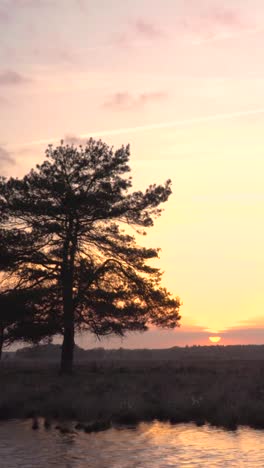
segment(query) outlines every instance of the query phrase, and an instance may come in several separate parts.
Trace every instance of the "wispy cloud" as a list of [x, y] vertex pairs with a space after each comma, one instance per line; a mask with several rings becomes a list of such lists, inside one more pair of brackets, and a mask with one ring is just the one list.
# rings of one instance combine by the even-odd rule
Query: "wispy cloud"
[[219, 334], [222, 338], [222, 344], [263, 344], [264, 326], [260, 327], [237, 327], [231, 328]]
[[133, 95], [127, 92], [119, 92], [112, 95], [104, 102], [103, 106], [110, 109], [115, 110], [131, 110], [140, 108], [144, 106], [149, 103], [158, 101], [163, 100], [167, 98], [167, 93], [163, 92], [147, 92], [136, 95]]
[[249, 19], [244, 18], [239, 9], [234, 9], [230, 7], [208, 7], [197, 9], [196, 3], [191, 6], [191, 8], [187, 15], [179, 19], [176, 26], [183, 33], [190, 37], [195, 45], [201, 44], [207, 42], [232, 38], [242, 34], [246, 34], [259, 31], [255, 24]]
[[248, 319], [244, 320], [241, 320], [240, 323], [239, 329], [246, 329], [253, 328], [253, 329], [258, 327], [260, 328], [264, 328], [264, 316], [259, 316], [255, 317], [252, 317]]
[[187, 30], [196, 33], [205, 33], [203, 34], [213, 33], [216, 29], [221, 28], [238, 28], [245, 27], [244, 21], [242, 19], [240, 11], [229, 8], [222, 6], [224, 7], [200, 9], [195, 8], [194, 11], [189, 12], [188, 16], [184, 18], [181, 24]]
[[[114, 129], [93, 131], [82, 134], [78, 137], [86, 140], [91, 137], [98, 137], [134, 133], [154, 130], [159, 129], [174, 128], [188, 126], [192, 126], [198, 124], [208, 123], [216, 121], [236, 119], [264, 114], [264, 106], [263, 108], [253, 109], [242, 111], [237, 111], [230, 113], [223, 113], [211, 115], [197, 117], [181, 120], [168, 121], [151, 124], [132, 127], [125, 127]], [[62, 138], [57, 136], [57, 137], [39, 140], [35, 140], [30, 142], [17, 144], [12, 146], [13, 147], [33, 146], [53, 143], [58, 141]]]
[[72, 145], [82, 145], [86, 143], [87, 142], [87, 138], [83, 138], [79, 136], [72, 134], [66, 134], [62, 139], [65, 144]]
[[49, 63], [56, 64], [56, 66], [63, 64], [72, 66], [76, 66], [78, 63], [78, 53], [65, 44], [61, 44], [59, 40], [54, 42], [56, 42], [56, 47], [37, 47], [33, 49], [33, 53], [35, 57], [43, 59]]
[[112, 347], [139, 348], [168, 348], [176, 346], [191, 346], [195, 345], [212, 346], [212, 344], [208, 337], [219, 336], [222, 338], [217, 345], [235, 345], [258, 344], [263, 344], [264, 327], [258, 328], [243, 328], [235, 327], [218, 333], [217, 335], [208, 331], [203, 327], [199, 326], [185, 326], [183, 322], [181, 326], [173, 331], [161, 330], [154, 328], [150, 328], [150, 330], [144, 334], [144, 340], [140, 339], [139, 334], [131, 334], [121, 341], [119, 338], [111, 338], [108, 340], [102, 340], [101, 344], [106, 348]]
[[124, 47], [128, 47], [137, 45], [143, 42], [148, 43], [152, 43], [161, 38], [165, 37], [166, 35], [162, 29], [157, 26], [154, 22], [148, 21], [142, 18], [137, 19], [129, 22], [126, 30], [114, 35], [113, 41], [112, 39], [111, 44], [116, 45]]
[[1, 170], [5, 170], [6, 165], [11, 165], [15, 164], [15, 161], [11, 153], [8, 151], [2, 146], [0, 146], [0, 168]]
[[234, 39], [239, 39], [245, 37], [259, 34], [264, 32], [264, 27], [253, 27], [251, 28], [243, 29], [235, 31], [223, 32], [209, 36], [210, 37], [202, 37], [192, 40], [192, 45], [196, 46], [200, 46], [207, 43], [213, 42], [217, 42], [226, 41]]
[[0, 0], [0, 23], [5, 23], [15, 17], [17, 12], [22, 9], [28, 8], [32, 9], [36, 9], [49, 7], [58, 4], [58, 0]]
[[138, 19], [133, 23], [132, 24], [132, 30], [133, 30], [139, 35], [145, 38], [150, 39], [154, 39], [162, 37], [165, 35], [164, 32], [153, 23], [145, 21], [144, 19]]
[[30, 80], [19, 73], [15, 71], [11, 70], [5, 70], [7, 71], [0, 72], [0, 85], [6, 86], [13, 85], [11, 86], [20, 85], [29, 82]]
[[222, 6], [222, 7], [215, 8], [210, 10], [206, 13], [202, 19], [209, 25], [220, 27], [237, 28], [244, 28], [246, 25], [246, 23], [242, 17], [240, 11], [236, 10], [226, 7]]

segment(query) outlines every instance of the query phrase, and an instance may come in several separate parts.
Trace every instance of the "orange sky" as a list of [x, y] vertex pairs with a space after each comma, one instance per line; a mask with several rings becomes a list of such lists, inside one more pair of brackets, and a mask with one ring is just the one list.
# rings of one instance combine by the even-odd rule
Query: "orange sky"
[[[131, 336], [121, 346], [160, 347], [189, 344], [205, 344], [214, 333], [222, 335], [222, 343], [262, 343], [264, 334], [264, 296], [263, 289], [264, 251], [263, 247], [264, 229], [263, 148], [264, 102], [263, 73], [264, 3], [260, 0], [162, 0], [155, 2], [148, 0], [1, 0], [0, 9], [1, 42], [0, 47], [0, 164], [2, 174], [21, 176], [43, 158], [45, 148], [49, 142], [57, 143], [61, 139], [99, 137], [116, 146], [131, 143], [131, 165], [135, 188], [143, 188], [151, 182], [163, 182], [170, 177], [173, 182], [173, 195], [166, 205], [163, 215], [142, 242], [162, 249], [159, 265], [164, 272], [164, 285], [183, 300], [181, 330], [166, 332], [151, 331], [147, 334]], [[120, 346], [120, 341], [113, 340], [106, 345]], [[82, 338], [85, 346], [92, 339]]]

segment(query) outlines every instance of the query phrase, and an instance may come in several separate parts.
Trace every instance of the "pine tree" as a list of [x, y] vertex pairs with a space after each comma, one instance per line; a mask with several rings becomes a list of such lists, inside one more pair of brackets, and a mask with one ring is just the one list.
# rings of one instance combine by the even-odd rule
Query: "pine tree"
[[[167, 181], [164, 185], [150, 185], [145, 192], [132, 190], [132, 179], [128, 176], [130, 149], [128, 145], [115, 151], [103, 142], [90, 139], [84, 147], [62, 144], [57, 147], [49, 146], [46, 152], [46, 160], [21, 179], [2, 180], [0, 187], [1, 210], [6, 214], [1, 223], [3, 235], [20, 235], [19, 254], [9, 269], [12, 280], [18, 289], [30, 290], [35, 297], [34, 322], [47, 325], [48, 333], [61, 333], [63, 337], [61, 367], [63, 373], [72, 371], [75, 333], [87, 330], [100, 337], [111, 334], [123, 335], [130, 331], [145, 331], [150, 324], [162, 327], [173, 328], [179, 324], [179, 299], [173, 297], [161, 284], [161, 272], [146, 262], [158, 256], [158, 249], [140, 247], [134, 234], [130, 234], [133, 228], [138, 233], [145, 234], [145, 229], [152, 226], [155, 218], [161, 214], [160, 204], [166, 202], [171, 192], [171, 182]], [[24, 326], [16, 328], [17, 336]]]

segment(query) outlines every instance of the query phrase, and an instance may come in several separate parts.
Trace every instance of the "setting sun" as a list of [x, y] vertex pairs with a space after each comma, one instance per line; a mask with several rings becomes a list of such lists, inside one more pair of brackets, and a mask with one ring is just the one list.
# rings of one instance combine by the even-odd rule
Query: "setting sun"
[[212, 343], [216, 343], [220, 342], [221, 338], [222, 337], [216, 336], [212, 337], [209, 337], [209, 339]]

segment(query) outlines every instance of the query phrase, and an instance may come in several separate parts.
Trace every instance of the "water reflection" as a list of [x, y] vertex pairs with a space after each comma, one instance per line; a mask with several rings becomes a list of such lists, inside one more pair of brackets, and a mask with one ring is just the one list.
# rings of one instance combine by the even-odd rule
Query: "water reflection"
[[264, 440], [264, 432], [242, 427], [235, 432], [230, 432], [206, 426], [200, 427], [190, 424], [172, 425], [158, 422], [141, 424], [136, 428], [129, 428], [123, 429], [113, 428], [105, 432], [89, 434], [81, 432], [70, 434], [63, 434], [53, 429], [49, 431], [42, 428], [37, 431], [32, 431], [30, 422], [9, 421], [0, 424], [0, 443], [1, 465], [5, 468], [36, 468], [45, 468], [55, 466], [59, 468], [153, 468], [180, 467], [178, 468], [208, 467], [212, 468], [233, 467], [263, 468], [264, 464], [263, 444]]

